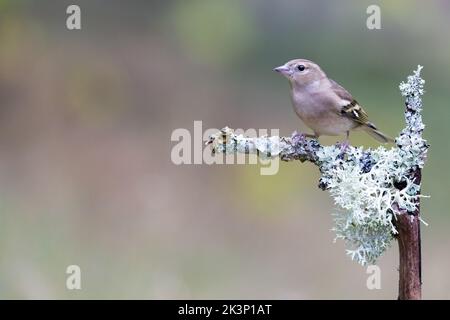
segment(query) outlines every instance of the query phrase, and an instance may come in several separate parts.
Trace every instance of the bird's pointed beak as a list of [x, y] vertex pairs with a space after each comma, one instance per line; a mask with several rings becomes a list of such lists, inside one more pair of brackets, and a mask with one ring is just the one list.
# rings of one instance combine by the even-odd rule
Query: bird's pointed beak
[[277, 67], [272, 70], [275, 71], [282, 74], [282, 75], [286, 76], [290, 75], [290, 70], [286, 65], [282, 65], [282, 66]]

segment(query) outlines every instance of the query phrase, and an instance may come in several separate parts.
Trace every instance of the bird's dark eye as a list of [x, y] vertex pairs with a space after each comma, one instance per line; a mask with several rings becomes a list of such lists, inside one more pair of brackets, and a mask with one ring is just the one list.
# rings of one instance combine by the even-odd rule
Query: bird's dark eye
[[305, 70], [305, 66], [303, 65], [298, 65], [297, 68], [299, 71], [304, 71]]

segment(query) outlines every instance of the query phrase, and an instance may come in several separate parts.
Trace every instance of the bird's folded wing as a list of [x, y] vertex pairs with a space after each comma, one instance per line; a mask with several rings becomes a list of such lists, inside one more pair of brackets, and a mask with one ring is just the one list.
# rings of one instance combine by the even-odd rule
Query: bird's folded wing
[[361, 124], [372, 126], [371, 125], [369, 121], [367, 113], [364, 110], [358, 103], [356, 100], [351, 101], [348, 105], [342, 107], [341, 114], [342, 115], [351, 119]]
[[335, 80], [330, 79], [332, 86], [333, 90], [338, 97], [344, 101], [348, 101], [348, 103], [343, 106], [340, 111], [340, 114], [353, 120], [360, 124], [375, 128], [375, 126], [369, 122], [368, 115], [355, 99], [352, 96], [347, 90], [334, 81]]

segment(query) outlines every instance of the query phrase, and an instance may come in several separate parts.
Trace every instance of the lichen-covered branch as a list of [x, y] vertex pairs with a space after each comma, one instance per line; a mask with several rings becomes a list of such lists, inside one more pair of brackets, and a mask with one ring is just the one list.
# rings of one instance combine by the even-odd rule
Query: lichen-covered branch
[[405, 118], [407, 124], [396, 139], [396, 146], [389, 149], [382, 147], [371, 149], [349, 146], [344, 152], [340, 145], [324, 146], [314, 139], [308, 139], [296, 133], [289, 137], [245, 137], [234, 133], [232, 129], [226, 127], [216, 134], [212, 135], [207, 143], [211, 145], [213, 152], [224, 153], [238, 153], [257, 154], [261, 157], [268, 158], [280, 157], [281, 160], [288, 161], [294, 160], [309, 161], [317, 165], [321, 173], [319, 187], [330, 192], [338, 208], [334, 214], [336, 239], [343, 239], [347, 244], [350, 257], [363, 265], [375, 263], [376, 259], [389, 247], [393, 239], [405, 228], [404, 223], [398, 223], [406, 218], [410, 221], [419, 221], [420, 177], [420, 170], [425, 163], [428, 146], [422, 135], [424, 127], [421, 116], [422, 105], [421, 96], [424, 92], [423, 87], [424, 81], [420, 76], [422, 67], [418, 66], [417, 70], [400, 86], [400, 90], [406, 101]]
[[307, 139], [296, 133], [293, 134], [292, 137], [281, 137], [275, 136], [269, 137], [265, 136], [252, 138], [241, 135], [236, 135], [232, 129], [225, 127], [215, 134], [210, 136], [209, 140], [206, 144], [210, 144], [213, 152], [229, 154], [234, 153], [257, 154], [261, 157], [268, 158], [280, 157], [282, 161], [300, 160], [301, 162], [310, 161], [317, 164], [318, 158], [317, 153], [322, 147], [317, 140], [311, 139]]
[[[413, 75], [408, 77], [407, 82], [400, 85], [400, 90], [406, 101], [405, 116], [406, 126], [402, 131], [398, 140], [397, 144], [403, 156], [411, 158], [411, 162], [415, 162], [409, 173], [409, 179], [413, 181], [420, 186], [422, 175], [421, 171], [426, 159], [428, 146], [427, 142], [423, 139], [422, 134], [424, 127], [421, 114], [422, 108], [422, 102], [421, 97], [424, 93], [423, 86], [425, 82], [420, 76], [421, 69], [420, 65]], [[417, 198], [416, 203], [415, 210], [406, 214], [398, 215], [396, 222], [396, 226], [398, 231], [397, 239], [399, 248], [399, 293], [398, 298], [404, 300], [417, 299], [421, 299], [422, 274], [421, 267], [420, 202]], [[416, 194], [420, 195], [420, 187]]]

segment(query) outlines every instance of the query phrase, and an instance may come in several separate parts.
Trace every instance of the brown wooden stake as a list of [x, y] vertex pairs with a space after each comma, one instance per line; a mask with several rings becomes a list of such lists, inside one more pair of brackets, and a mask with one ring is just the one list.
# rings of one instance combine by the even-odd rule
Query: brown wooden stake
[[[421, 246], [420, 223], [420, 200], [418, 200], [418, 205], [416, 211], [411, 214], [406, 214], [397, 215], [397, 219], [395, 224], [398, 232], [397, 239], [399, 247], [399, 289], [398, 300], [417, 300], [421, 299], [421, 287], [422, 283], [421, 274]], [[413, 174], [415, 178], [415, 183], [419, 184], [421, 180], [421, 170], [417, 169]]]

